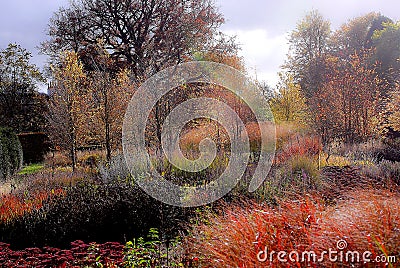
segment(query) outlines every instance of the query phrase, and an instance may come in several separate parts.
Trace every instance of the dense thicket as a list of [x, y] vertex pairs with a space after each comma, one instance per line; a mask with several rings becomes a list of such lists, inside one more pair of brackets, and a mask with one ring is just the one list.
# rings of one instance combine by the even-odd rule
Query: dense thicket
[[[398, 128], [398, 120], [397, 109], [399, 105], [398, 96], [399, 89], [400, 29], [399, 24], [377, 13], [371, 13], [351, 20], [333, 32], [330, 27], [330, 23], [318, 11], [312, 11], [300, 21], [292, 32], [289, 39], [290, 47], [285, 69], [293, 78], [293, 84], [299, 86], [308, 106], [311, 117], [310, 126], [314, 128], [322, 138], [324, 144], [328, 144], [334, 140], [350, 143], [361, 142]], [[299, 111], [292, 111], [293, 115]], [[282, 106], [281, 109], [288, 109]]]

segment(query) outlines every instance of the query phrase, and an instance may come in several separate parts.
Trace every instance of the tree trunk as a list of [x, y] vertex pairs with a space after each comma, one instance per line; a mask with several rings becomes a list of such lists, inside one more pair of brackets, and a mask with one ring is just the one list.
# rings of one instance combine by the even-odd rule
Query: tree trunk
[[103, 88], [104, 96], [104, 102], [105, 122], [105, 138], [106, 154], [106, 158], [108, 163], [110, 163], [111, 159], [111, 149], [112, 151], [111, 144], [111, 130], [110, 113], [110, 109], [108, 99], [107, 89], [105, 88]]
[[74, 173], [76, 169], [76, 149], [75, 144], [72, 144], [70, 151], [70, 157], [72, 164], [72, 169]]
[[109, 122], [106, 122], [105, 127], [106, 135], [105, 139], [106, 151], [106, 158], [108, 163], [110, 163], [111, 159], [111, 139], [110, 130], [110, 126]]

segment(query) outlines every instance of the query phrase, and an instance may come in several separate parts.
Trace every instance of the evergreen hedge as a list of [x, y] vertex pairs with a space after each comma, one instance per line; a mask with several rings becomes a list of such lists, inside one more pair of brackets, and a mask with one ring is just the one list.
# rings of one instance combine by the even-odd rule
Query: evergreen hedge
[[10, 176], [14, 174], [22, 167], [23, 157], [22, 147], [20, 142], [17, 136], [12, 129], [8, 128], [0, 128], [0, 180], [4, 180]]

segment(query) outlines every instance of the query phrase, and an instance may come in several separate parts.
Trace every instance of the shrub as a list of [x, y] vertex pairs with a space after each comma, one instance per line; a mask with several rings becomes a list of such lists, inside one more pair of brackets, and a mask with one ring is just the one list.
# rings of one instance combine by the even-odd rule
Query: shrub
[[383, 160], [377, 164], [369, 166], [364, 166], [361, 171], [363, 174], [371, 178], [377, 179], [390, 184], [391, 183], [393, 182], [399, 186], [400, 184], [400, 162], [392, 162], [387, 160]]
[[47, 167], [55, 168], [56, 167], [64, 167], [69, 166], [72, 164], [70, 159], [67, 155], [67, 153], [65, 153], [58, 151], [53, 151], [53, 152], [46, 154], [45, 158], [44, 159], [44, 165]]
[[[268, 203], [275, 206], [277, 199], [285, 199], [296, 198], [301, 195], [318, 192], [324, 190], [326, 186], [321, 178], [318, 168], [316, 160], [311, 157], [305, 156], [295, 156], [281, 166], [273, 166], [268, 176], [260, 188], [256, 190], [252, 196], [256, 198], [256, 200]], [[245, 195], [249, 197], [249, 194]]]
[[63, 195], [64, 191], [61, 189], [52, 189], [52, 191], [41, 191], [30, 193], [31, 194], [26, 193], [23, 195], [19, 195], [11, 194], [3, 195], [0, 199], [0, 223], [9, 223], [25, 214], [41, 208], [43, 204], [43, 201], [56, 196]]
[[[90, 150], [86, 151], [77, 151], [77, 164], [82, 167], [97, 168], [99, 163], [104, 162], [105, 158], [105, 152], [100, 150]], [[54, 152], [46, 154], [44, 161], [45, 166], [54, 168], [57, 167], [64, 167], [71, 166], [72, 164], [67, 152], [59, 151], [54, 151]]]
[[150, 197], [132, 182], [122, 156], [113, 159], [111, 163], [104, 167], [100, 168], [100, 174], [86, 173], [80, 167], [73, 173], [64, 168], [46, 169], [37, 173], [24, 176], [25, 182], [20, 184], [18, 188], [14, 191], [12, 195], [22, 195], [42, 189], [48, 191], [60, 188], [64, 189], [65, 194], [44, 200], [42, 205], [0, 224], [0, 241], [8, 242], [17, 248], [23, 248], [27, 246], [41, 246], [46, 245], [66, 247], [71, 241], [79, 239], [102, 242], [107, 241], [126, 241], [126, 237], [131, 238], [146, 235], [150, 227], [159, 228], [162, 239], [173, 237], [182, 228], [181, 223], [186, 222], [192, 214], [192, 209], [174, 207], [166, 205]]
[[[383, 157], [382, 153], [385, 147], [385, 146], [380, 140], [373, 139], [360, 143], [355, 143], [351, 144], [347, 143], [341, 143], [335, 142], [331, 144], [327, 149], [328, 154], [329, 158], [329, 165], [340, 165], [340, 162], [348, 162], [351, 164], [362, 165], [368, 165], [376, 163], [380, 161]], [[335, 163], [339, 161], [339, 164]], [[343, 160], [341, 161], [341, 156]]]
[[357, 164], [357, 162], [365, 163], [374, 164], [378, 163], [383, 160], [388, 160], [394, 162], [400, 162], [400, 138], [385, 138], [381, 140], [372, 139], [362, 143], [346, 144], [332, 144], [331, 147], [332, 153], [344, 156]]
[[349, 166], [352, 164], [350, 160], [347, 157], [339, 155], [332, 155], [325, 153], [321, 153], [320, 157], [319, 162], [320, 167], [334, 166], [338, 167], [342, 167]]
[[77, 152], [77, 156], [78, 162], [79, 165], [85, 167], [85, 166], [93, 168], [97, 167], [99, 163], [104, 162], [106, 159], [105, 151], [97, 150], [83, 150]]
[[48, 245], [65, 247], [72, 241], [79, 239], [102, 242], [109, 241], [126, 241], [126, 238], [144, 236], [151, 227], [158, 228], [163, 237], [174, 237], [174, 233], [180, 230], [180, 224], [188, 218], [190, 214], [189, 209], [171, 207], [153, 199], [136, 186], [120, 180], [107, 183], [94, 183], [89, 180], [84, 180], [66, 189], [65, 195], [43, 201], [43, 206], [11, 221], [0, 225], [0, 240], [9, 243], [18, 248], [23, 248], [27, 246], [41, 246]]
[[162, 242], [158, 230], [154, 228], [151, 228], [148, 235], [146, 240], [142, 237], [127, 242], [125, 248], [124, 267], [183, 267], [182, 260], [182, 247], [180, 247], [180, 243], [178, 237], [172, 241], [166, 242], [166, 245]]
[[22, 167], [23, 157], [22, 149], [21, 144], [16, 134], [9, 128], [0, 128], [0, 180], [5, 180], [10, 176], [14, 174]]
[[101, 178], [103, 182], [110, 182], [116, 180], [122, 180], [126, 179], [130, 177], [130, 172], [126, 164], [126, 162], [123, 154], [120, 154], [113, 157], [112, 157], [111, 161], [105, 165], [100, 164], [98, 168], [100, 177]]
[[128, 241], [125, 245], [117, 242], [107, 242], [103, 244], [94, 242], [88, 243], [78, 240], [71, 243], [69, 249], [61, 249], [47, 246], [42, 248], [35, 247], [15, 251], [10, 248], [10, 244], [0, 243], [0, 266], [3, 267], [111, 267], [175, 267], [183, 267], [182, 261], [182, 248], [178, 241], [173, 241], [169, 244], [170, 248], [167, 248], [160, 240], [157, 229], [151, 229], [147, 238], [139, 238], [132, 241]]
[[275, 160], [277, 164], [282, 164], [296, 156], [301, 156], [316, 157], [321, 151], [321, 142], [319, 138], [315, 136], [293, 135], [282, 148], [281, 150], [277, 152]]
[[[14, 195], [25, 195], [31, 193], [42, 191], [51, 191], [54, 189], [63, 189], [70, 186], [75, 185], [76, 183], [86, 179], [90, 179], [93, 178], [93, 175], [84, 171], [83, 169], [79, 168], [74, 172], [72, 172], [67, 168], [58, 168], [53, 170], [44, 168], [40, 170], [35, 172], [23, 174], [18, 173], [18, 176], [15, 176], [14, 185], [14, 189], [11, 190]], [[24, 171], [25, 169], [21, 170]]]
[[290, 159], [288, 165], [292, 174], [298, 177], [300, 177], [304, 180], [314, 180], [318, 178], [319, 176], [318, 166], [316, 162], [313, 158], [307, 156], [299, 155], [300, 156], [295, 156]]
[[298, 133], [298, 131], [295, 126], [288, 123], [282, 124], [284, 123], [279, 123], [281, 124], [276, 125], [276, 147], [279, 151], [287, 143], [291, 136], [293, 136], [294, 133]]
[[394, 138], [390, 139], [388, 138], [384, 140], [384, 144], [385, 146], [381, 153], [380, 157], [383, 159], [385, 159], [391, 161], [395, 161], [400, 162], [400, 138]]
[[[252, 152], [258, 152], [261, 148], [261, 139], [263, 138], [267, 142], [265, 145], [265, 149], [269, 150], [273, 150], [279, 142], [280, 134], [285, 135], [282, 132], [282, 127], [277, 125], [277, 127], [269, 122], [250, 122], [245, 125], [249, 138], [250, 148]], [[260, 126], [264, 128], [266, 132], [264, 137], [261, 137]]]
[[18, 173], [18, 175], [29, 175], [34, 174], [38, 172], [44, 168], [44, 165], [40, 164], [31, 164], [27, 166], [24, 166]]
[[0, 265], [3, 267], [111, 267], [122, 267], [124, 254], [123, 251], [124, 246], [115, 242], [109, 242], [102, 244], [93, 243], [87, 244], [80, 240], [78, 240], [71, 243], [70, 249], [62, 249], [50, 247], [36, 248], [27, 248], [23, 250], [15, 251], [11, 249], [9, 244], [4, 243], [0, 243]]

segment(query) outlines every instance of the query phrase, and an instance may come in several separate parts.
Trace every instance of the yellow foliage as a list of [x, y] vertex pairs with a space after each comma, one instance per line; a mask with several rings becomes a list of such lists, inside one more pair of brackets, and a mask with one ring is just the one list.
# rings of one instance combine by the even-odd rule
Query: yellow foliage
[[391, 101], [388, 105], [389, 112], [391, 113], [389, 117], [389, 123], [395, 131], [400, 131], [400, 88], [398, 85], [398, 88], [394, 91], [392, 92]]
[[302, 93], [299, 85], [294, 82], [293, 78], [290, 74], [286, 73], [280, 73], [280, 77], [281, 81], [278, 86], [278, 91], [275, 95], [270, 101], [270, 105], [276, 122], [279, 123], [286, 122], [290, 122], [298, 126], [303, 126], [306, 124], [308, 117], [308, 108], [306, 104], [306, 100]]

